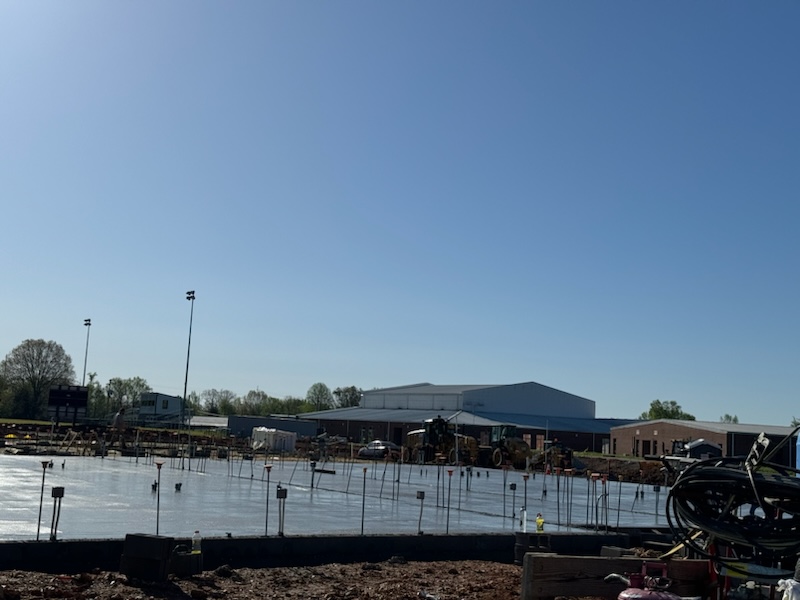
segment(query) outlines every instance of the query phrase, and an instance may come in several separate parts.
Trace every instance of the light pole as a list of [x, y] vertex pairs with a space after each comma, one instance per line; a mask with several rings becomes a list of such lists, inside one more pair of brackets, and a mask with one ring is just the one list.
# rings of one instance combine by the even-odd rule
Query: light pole
[[87, 328], [87, 332], [85, 352], [84, 368], [83, 371], [82, 386], [85, 385], [85, 380], [87, 364], [88, 354], [89, 340], [89, 336], [91, 325], [91, 319], [86, 318], [88, 319], [84, 319], [84, 324]]
[[185, 378], [183, 400], [181, 406], [181, 422], [180, 427], [182, 428], [185, 423], [185, 411], [187, 396], [188, 377], [192, 327], [193, 313], [193, 306], [195, 298], [195, 290], [186, 291], [186, 299], [191, 302], [189, 330], [187, 353], [186, 369]]
[[46, 471], [48, 467], [50, 461], [48, 460], [41, 461], [43, 471], [43, 475], [42, 480], [40, 500], [39, 515], [37, 522], [37, 533], [36, 540], [39, 541], [41, 518], [44, 492]]
[[155, 460], [155, 464], [157, 468], [157, 474], [158, 472], [156, 489], [157, 495], [157, 507], [156, 530], [156, 535], [159, 535], [160, 502], [161, 480], [161, 470], [165, 460]]

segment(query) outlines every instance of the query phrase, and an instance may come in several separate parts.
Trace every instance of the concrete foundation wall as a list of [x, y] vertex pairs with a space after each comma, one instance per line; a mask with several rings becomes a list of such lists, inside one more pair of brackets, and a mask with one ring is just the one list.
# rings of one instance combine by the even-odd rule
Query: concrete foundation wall
[[[524, 552], [541, 548], [563, 555], [599, 555], [602, 546], [638, 546], [643, 542], [640, 532], [633, 530], [628, 532], [608, 533], [580, 533], [554, 532], [550, 534], [412, 535], [323, 536], [204, 538], [202, 542], [202, 566], [207, 571], [222, 566], [260, 568], [362, 562], [382, 562], [399, 555], [408, 561], [457, 560], [483, 560], [504, 563], [520, 562]], [[16, 569], [63, 574], [72, 574], [94, 570], [119, 571], [123, 554], [169, 562], [174, 554], [167, 549], [188, 550], [191, 544], [189, 538], [171, 538], [163, 536], [129, 535], [127, 540], [89, 540], [45, 542], [0, 542], [0, 570]], [[166, 555], [148, 557], [146, 548], [156, 549]]]
[[[514, 562], [514, 534], [493, 535], [354, 536], [318, 537], [267, 537], [204, 538], [202, 542], [203, 570], [212, 570], [223, 565], [253, 568], [357, 562], [381, 562], [399, 554], [407, 560], [486, 560], [509, 563]], [[0, 570], [17, 569], [66, 574], [77, 573], [95, 569], [119, 571], [125, 544], [125, 540], [81, 540], [77, 541], [35, 542], [0, 542]], [[190, 546], [190, 539], [174, 538], [172, 546]]]

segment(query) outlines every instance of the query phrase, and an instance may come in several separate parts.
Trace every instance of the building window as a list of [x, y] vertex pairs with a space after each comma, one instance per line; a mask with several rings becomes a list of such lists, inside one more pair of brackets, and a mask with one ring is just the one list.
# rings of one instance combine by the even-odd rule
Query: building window
[[162, 410], [167, 410], [169, 407], [169, 399], [166, 398], [162, 400]]

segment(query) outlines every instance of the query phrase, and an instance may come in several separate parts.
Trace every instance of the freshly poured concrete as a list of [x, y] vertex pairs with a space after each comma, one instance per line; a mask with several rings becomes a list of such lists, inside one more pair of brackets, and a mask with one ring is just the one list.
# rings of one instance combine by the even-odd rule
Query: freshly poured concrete
[[[525, 483], [522, 472], [491, 469], [473, 469], [355, 461], [319, 463], [313, 475], [309, 462], [270, 457], [265, 463], [272, 466], [268, 475], [263, 457], [250, 460], [167, 459], [161, 470], [160, 493], [153, 490], [159, 472], [151, 457], [51, 457], [53, 466], [41, 467], [51, 456], [0, 455], [0, 540], [35, 540], [42, 493], [39, 540], [49, 540], [54, 516], [57, 516], [57, 539], [92, 539], [121, 538], [130, 533], [158, 534], [188, 538], [196, 528], [207, 537], [279, 535], [281, 502], [277, 497], [278, 484], [286, 491], [282, 528], [284, 535], [418, 533], [510, 533], [522, 530], [519, 513], [527, 498], [528, 531], [534, 531], [536, 512], [544, 514], [546, 532], [565, 531], [579, 525], [601, 530], [605, 527], [665, 526], [666, 487], [657, 492], [651, 486], [536, 473]], [[65, 488], [59, 515], [52, 493], [53, 486]], [[424, 500], [418, 500], [418, 492], [425, 492]]]

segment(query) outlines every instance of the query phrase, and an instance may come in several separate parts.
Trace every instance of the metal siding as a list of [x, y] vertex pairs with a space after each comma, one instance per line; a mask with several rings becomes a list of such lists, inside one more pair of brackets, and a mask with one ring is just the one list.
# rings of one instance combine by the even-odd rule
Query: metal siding
[[361, 404], [361, 408], [372, 409], [382, 409], [439, 410], [446, 411], [459, 409], [461, 402], [461, 395], [457, 393], [408, 393], [404, 391], [399, 393], [383, 394], [365, 394]]
[[460, 406], [461, 396], [460, 394], [435, 394], [433, 397], [433, 401], [431, 407], [432, 410], [452, 411], [459, 410]]
[[432, 397], [428, 395], [422, 396], [408, 396], [405, 408], [411, 410], [430, 410], [432, 403]]

